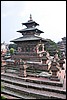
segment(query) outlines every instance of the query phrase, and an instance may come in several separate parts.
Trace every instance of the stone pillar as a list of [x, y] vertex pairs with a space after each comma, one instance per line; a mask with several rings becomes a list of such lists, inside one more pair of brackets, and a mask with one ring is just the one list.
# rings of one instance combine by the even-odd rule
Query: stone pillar
[[46, 52], [46, 56], [49, 60], [50, 55], [49, 52]]
[[38, 47], [37, 45], [36, 50], [37, 54], [39, 52]]
[[43, 45], [43, 53], [44, 51], [44, 43]]
[[66, 62], [61, 58], [59, 61], [60, 68], [63, 69], [63, 64]]
[[19, 61], [19, 75], [20, 77], [24, 76], [23, 68], [23, 64], [25, 64], [21, 61], [23, 60], [21, 58]]
[[6, 65], [2, 65], [1, 68], [1, 74], [2, 72], [5, 73], [6, 71]]
[[43, 64], [47, 64], [47, 62], [48, 58], [46, 57], [47, 53], [45, 52], [43, 53], [42, 62]]
[[6, 70], [6, 61], [4, 60], [2, 60], [1, 67], [1, 72], [4, 72], [5, 74]]
[[59, 59], [57, 52], [54, 56], [54, 58], [57, 62]]
[[24, 77], [28, 76], [27, 75], [26, 71], [27, 65], [26, 67], [26, 63], [25, 61], [23, 67], [24, 65]]
[[50, 79], [54, 81], [60, 81], [60, 80], [57, 75], [57, 73], [59, 70], [59, 68], [57, 66], [57, 62], [53, 61], [52, 61], [50, 69], [52, 73], [52, 75]]

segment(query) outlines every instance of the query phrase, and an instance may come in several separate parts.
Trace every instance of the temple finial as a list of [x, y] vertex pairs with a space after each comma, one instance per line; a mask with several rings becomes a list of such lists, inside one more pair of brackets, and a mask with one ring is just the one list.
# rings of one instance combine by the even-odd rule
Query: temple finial
[[30, 20], [32, 20], [32, 15], [30, 13]]

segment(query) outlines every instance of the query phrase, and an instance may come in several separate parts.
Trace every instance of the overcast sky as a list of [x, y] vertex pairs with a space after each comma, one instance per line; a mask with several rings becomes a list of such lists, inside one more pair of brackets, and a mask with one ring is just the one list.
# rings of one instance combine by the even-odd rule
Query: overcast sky
[[54, 41], [55, 42], [61, 41], [62, 40], [61, 38], [66, 36], [66, 1], [1, 1], [1, 42], [5, 41], [6, 43], [10, 43], [10, 41], [17, 38], [22, 36], [22, 34], [15, 31], [17, 31], [21, 29], [25, 28], [21, 23], [27, 22], [29, 19], [31, 13], [32, 15], [32, 19], [38, 23], [40, 25], [38, 26], [37, 27], [37, 28], [45, 32], [40, 35], [40, 36], [46, 39], [50, 39]]

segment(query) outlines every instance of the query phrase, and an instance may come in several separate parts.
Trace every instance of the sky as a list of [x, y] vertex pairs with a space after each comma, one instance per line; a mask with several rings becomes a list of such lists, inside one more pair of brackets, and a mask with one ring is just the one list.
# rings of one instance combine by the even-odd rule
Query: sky
[[26, 28], [25, 26], [21, 26], [23, 25], [21, 24], [26, 22], [31, 18], [29, 18], [31, 13], [32, 16], [32, 19], [38, 23], [40, 25], [36, 27], [45, 33], [43, 33], [39, 36], [42, 37], [45, 39], [50, 39], [57, 43], [57, 42], [63, 40], [60, 38], [66, 37], [66, 1], [1, 1], [1, 43], [5, 41], [7, 43], [11, 43], [10, 41], [17, 38], [22, 37], [22, 34], [16, 31]]

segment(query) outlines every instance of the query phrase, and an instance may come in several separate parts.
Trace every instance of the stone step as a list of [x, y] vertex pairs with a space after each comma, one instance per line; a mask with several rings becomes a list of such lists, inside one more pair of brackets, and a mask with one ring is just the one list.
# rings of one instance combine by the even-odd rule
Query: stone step
[[6, 73], [12, 73], [13, 75], [13, 73], [17, 74], [19, 72], [17, 70], [13, 69], [8, 69], [7, 68]]
[[6, 73], [16, 75], [17, 74], [18, 76], [18, 71], [17, 70], [13, 70], [9, 69], [5, 71]]
[[[27, 75], [28, 77], [40, 77], [41, 78], [42, 77], [43, 78], [51, 79], [51, 77], [52, 75], [45, 71], [43, 72], [42, 70], [41, 72], [33, 72], [33, 73], [32, 72], [27, 72]], [[57, 79], [59, 79], [57, 78]], [[58, 81], [59, 81], [59, 80]]]
[[4, 78], [16, 79], [17, 80], [18, 79], [20, 81], [24, 81], [32, 83], [42, 84], [46, 85], [55, 86], [62, 87], [63, 85], [63, 81], [52, 81], [48, 79], [44, 78], [41, 78], [37, 77], [39, 78], [33, 77], [29, 77], [23, 78], [25, 77], [19, 77], [15, 74], [10, 74], [12, 73], [8, 74], [10, 73], [4, 73], [2, 74], [1, 72], [1, 77]]
[[1, 78], [1, 80], [2, 84], [7, 83], [14, 84], [15, 85], [24, 87], [29, 88], [33, 88], [39, 90], [44, 90], [58, 93], [66, 94], [66, 93], [65, 89], [64, 91], [62, 87], [58, 88], [60, 87], [54, 86], [46, 85], [33, 83], [27, 82], [22, 81], [24, 80], [20, 81], [17, 79], [12, 79], [8, 78], [4, 79], [6, 78]]
[[50, 72], [46, 70], [47, 71], [43, 70], [36, 70], [38, 69], [32, 70], [34, 69], [30, 68], [25, 71], [27, 72], [35, 72], [40, 73], [44, 71], [46, 72]]
[[9, 67], [9, 66], [5, 68], [7, 69], [15, 69], [19, 70], [19, 68], [17, 67], [11, 67], [13, 66]]
[[[43, 71], [37, 71], [35, 72], [31, 70], [27, 70], [26, 73], [27, 71], [27, 76], [28, 76], [32, 77], [30, 76], [37, 77], [42, 77], [44, 76], [39, 76], [39, 74]], [[6, 73], [18, 74], [19, 72], [18, 73], [19, 69], [15, 68], [8, 68], [6, 71]], [[49, 78], [49, 77], [48, 76], [48, 78]]]
[[5, 65], [6, 69], [19, 69], [19, 64], [18, 66], [12, 65], [6, 65], [6, 67]]
[[5, 98], [10, 100], [11, 99], [21, 99], [19, 97], [15, 97], [11, 95], [12, 96], [8, 96], [10, 95], [4, 92], [4, 93], [3, 95], [3, 91], [1, 95], [2, 96], [6, 97]]
[[[15, 73], [16, 71], [18, 74], [19, 68], [11, 67], [7, 67], [6, 70], [6, 72], [11, 73], [11, 72]], [[14, 70], [15, 71], [13, 71], [13, 70]]]
[[10, 96], [9, 95], [14, 97], [15, 99], [15, 96], [17, 100], [17, 98], [20, 99], [37, 99], [35, 98], [30, 96], [24, 95], [20, 95], [20, 94], [10, 90], [4, 89], [2, 91], [3, 94]]
[[27, 76], [30, 77], [39, 77], [39, 73], [33, 73], [27, 72]]
[[15, 93], [20, 93], [22, 96], [22, 94], [26, 95], [24, 94], [31, 96], [36, 97], [36, 99], [42, 99], [46, 98], [59, 99], [66, 99], [66, 95], [58, 93], [56, 93], [48, 91], [39, 90], [28, 88], [23, 87], [12, 84], [4, 83], [4, 89], [7, 90], [13, 91]]

